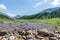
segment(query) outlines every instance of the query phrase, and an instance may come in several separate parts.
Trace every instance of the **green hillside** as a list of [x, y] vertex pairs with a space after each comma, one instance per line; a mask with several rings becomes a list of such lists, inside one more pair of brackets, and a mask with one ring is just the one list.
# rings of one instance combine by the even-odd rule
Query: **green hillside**
[[0, 12], [0, 18], [5, 19], [13, 20], [12, 19], [12, 18], [6, 14], [2, 12]]
[[36, 14], [27, 16], [23, 16], [17, 19], [47, 19], [54, 18], [58, 18], [56, 17], [60, 18], [60, 8], [58, 7], [56, 8], [52, 8], [46, 9]]

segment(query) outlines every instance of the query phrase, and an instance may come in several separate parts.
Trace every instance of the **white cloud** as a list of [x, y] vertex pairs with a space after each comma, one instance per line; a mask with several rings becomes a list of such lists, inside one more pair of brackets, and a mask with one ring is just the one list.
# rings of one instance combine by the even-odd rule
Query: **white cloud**
[[38, 4], [37, 2], [34, 6], [34, 8], [35, 8], [41, 5], [42, 3], [40, 1]]
[[0, 9], [6, 9], [6, 6], [2, 4], [0, 4]]
[[49, 0], [44, 0], [41, 2], [39, 2], [34, 5], [34, 8], [38, 7], [47, 2]]
[[54, 0], [52, 3], [53, 6], [56, 6], [60, 4], [60, 0]]
[[12, 17], [16, 16], [16, 14], [5, 13], [9, 16]]

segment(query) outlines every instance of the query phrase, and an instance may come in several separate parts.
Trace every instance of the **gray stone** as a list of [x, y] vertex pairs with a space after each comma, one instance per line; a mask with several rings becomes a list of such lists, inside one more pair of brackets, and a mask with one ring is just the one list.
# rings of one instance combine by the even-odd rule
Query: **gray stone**
[[49, 37], [49, 40], [59, 40], [55, 37]]

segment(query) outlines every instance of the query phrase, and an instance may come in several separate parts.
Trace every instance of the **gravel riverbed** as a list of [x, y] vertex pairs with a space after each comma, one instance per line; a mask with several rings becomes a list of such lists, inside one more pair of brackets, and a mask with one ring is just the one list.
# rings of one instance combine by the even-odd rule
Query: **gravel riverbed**
[[41, 24], [27, 23], [5, 23], [1, 22], [0, 25], [0, 40], [60, 40], [60, 27], [54, 27], [50, 25], [46, 24]]

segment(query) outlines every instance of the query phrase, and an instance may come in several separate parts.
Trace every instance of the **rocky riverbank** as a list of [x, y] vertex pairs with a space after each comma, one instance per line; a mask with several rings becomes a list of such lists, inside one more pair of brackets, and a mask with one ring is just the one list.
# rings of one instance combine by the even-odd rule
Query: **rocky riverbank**
[[[60, 27], [53, 27], [46, 24], [23, 24], [19, 23], [21, 24], [11, 23], [0, 23], [0, 40], [60, 40]], [[34, 26], [35, 26], [35, 27], [34, 28]]]

